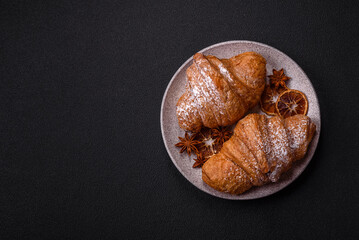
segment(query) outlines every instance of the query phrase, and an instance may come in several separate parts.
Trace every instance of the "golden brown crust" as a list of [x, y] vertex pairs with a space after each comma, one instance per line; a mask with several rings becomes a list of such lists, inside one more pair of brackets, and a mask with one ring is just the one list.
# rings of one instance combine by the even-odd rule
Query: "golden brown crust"
[[315, 124], [311, 122], [310, 118], [303, 115], [296, 115], [285, 119], [285, 125], [288, 132], [290, 139], [291, 148], [294, 149], [293, 154], [294, 162], [304, 157], [306, 153], [308, 146], [312, 139], [314, 135], [316, 128]]
[[249, 178], [250, 178], [253, 185], [258, 186], [262, 185], [268, 180], [267, 176], [260, 171], [259, 165], [251, 151], [248, 148], [242, 141], [239, 137], [231, 137], [231, 139], [224, 143], [223, 147], [221, 152], [239, 166], [247, 173]]
[[[284, 172], [288, 171], [294, 161], [296, 161], [304, 157], [315, 132], [315, 126], [307, 116], [301, 115], [292, 116], [285, 119], [278, 117], [267, 118], [266, 116], [257, 114], [250, 114], [240, 120], [234, 130], [234, 134], [223, 146], [220, 152], [208, 160], [202, 167], [202, 179], [209, 185], [215, 189], [233, 194], [237, 194], [247, 190], [252, 186], [260, 186], [265, 184], [270, 181], [276, 182]], [[231, 176], [235, 174], [235, 178]]]
[[266, 159], [266, 155], [265, 153], [269, 146], [268, 132], [266, 126], [267, 122], [267, 118], [263, 115], [255, 114], [251, 114], [247, 116], [247, 121], [240, 121], [237, 125], [235, 133], [249, 149], [253, 153], [256, 160], [262, 173], [267, 173], [269, 170], [268, 160]]
[[207, 183], [211, 187], [220, 191], [227, 192], [235, 194], [240, 194], [246, 191], [252, 187], [251, 182], [244, 170], [240, 167], [235, 164], [230, 160], [224, 156], [217, 154], [206, 162], [210, 161], [209, 164], [205, 164], [202, 168], [202, 177], [203, 181]]
[[229, 59], [219, 59], [214, 56], [205, 56], [200, 53], [196, 53], [193, 58], [193, 64], [188, 68], [186, 72], [188, 83], [186, 90], [177, 103], [177, 116], [180, 127], [187, 131], [198, 132], [202, 126], [212, 128], [231, 125], [238, 121], [248, 110], [259, 102], [260, 97], [265, 85], [266, 67], [266, 60], [259, 54], [252, 52], [247, 52], [233, 57]]

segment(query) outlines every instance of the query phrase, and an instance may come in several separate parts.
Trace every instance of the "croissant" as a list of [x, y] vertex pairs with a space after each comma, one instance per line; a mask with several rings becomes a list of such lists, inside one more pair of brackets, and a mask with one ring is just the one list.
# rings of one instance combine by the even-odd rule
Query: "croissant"
[[213, 188], [217, 190], [234, 194], [240, 194], [248, 190], [253, 186], [260, 186], [270, 182], [274, 182], [278, 181], [282, 173], [288, 171], [294, 162], [304, 157], [315, 132], [316, 127], [309, 117], [302, 115], [297, 115], [283, 119], [277, 116], [271, 118], [258, 114], [250, 114], [239, 121], [234, 130], [233, 136], [224, 144], [220, 152], [209, 159], [202, 167], [202, 177], [203, 181]]
[[229, 59], [219, 59], [212, 55], [205, 56], [200, 53], [196, 53], [193, 57], [193, 64], [186, 70], [187, 80], [186, 91], [178, 100], [176, 112], [179, 124], [181, 128], [187, 131], [198, 132], [202, 126], [213, 128], [231, 125], [237, 122], [247, 111], [258, 103], [265, 86], [266, 68], [266, 61], [260, 54], [253, 52], [246, 52], [233, 57]]

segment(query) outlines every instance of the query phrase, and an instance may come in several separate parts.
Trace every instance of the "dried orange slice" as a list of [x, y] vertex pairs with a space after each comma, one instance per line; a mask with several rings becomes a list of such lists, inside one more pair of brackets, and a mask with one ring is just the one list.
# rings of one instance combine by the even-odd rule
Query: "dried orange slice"
[[261, 99], [260, 103], [262, 111], [269, 115], [275, 115], [277, 114], [276, 109], [276, 103], [278, 98], [281, 93], [289, 89], [281, 86], [276, 89], [274, 86], [270, 85], [266, 85], [266, 86], [261, 97]]
[[300, 91], [296, 90], [288, 90], [280, 94], [276, 103], [276, 109], [278, 113], [281, 117], [285, 118], [299, 114], [303, 114], [306, 115], [308, 110], [308, 102], [306, 97], [304, 93]]

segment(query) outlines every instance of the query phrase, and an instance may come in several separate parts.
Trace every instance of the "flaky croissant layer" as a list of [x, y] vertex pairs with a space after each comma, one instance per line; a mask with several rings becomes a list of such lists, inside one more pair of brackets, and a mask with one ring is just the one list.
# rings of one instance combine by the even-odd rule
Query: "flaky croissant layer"
[[254, 186], [260, 186], [270, 182], [275, 182], [279, 180], [281, 174], [289, 170], [294, 162], [304, 157], [315, 132], [316, 127], [309, 117], [302, 115], [297, 115], [284, 119], [277, 116], [271, 118], [258, 114], [249, 114], [237, 123], [233, 135], [223, 146], [220, 152], [209, 159], [202, 167], [202, 178], [208, 185], [217, 190], [234, 194], [240, 194]]
[[180, 127], [185, 130], [194, 132], [198, 132], [202, 126], [213, 128], [231, 125], [237, 122], [247, 111], [258, 103], [265, 86], [266, 68], [266, 61], [260, 54], [253, 52], [246, 52], [233, 57], [229, 59], [219, 59], [212, 55], [205, 56], [200, 53], [196, 53], [193, 57], [193, 64], [186, 70], [187, 80], [186, 92], [179, 99], [177, 105], [177, 116]]

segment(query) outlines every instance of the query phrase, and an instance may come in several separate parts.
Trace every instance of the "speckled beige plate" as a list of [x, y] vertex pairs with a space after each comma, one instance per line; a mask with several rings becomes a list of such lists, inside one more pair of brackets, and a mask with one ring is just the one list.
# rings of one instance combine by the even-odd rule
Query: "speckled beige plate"
[[[163, 139], [168, 153], [174, 164], [184, 177], [199, 189], [214, 196], [222, 198], [235, 200], [254, 199], [267, 196], [279, 191], [295, 180], [304, 170], [309, 163], [313, 156], [318, 143], [321, 126], [319, 103], [314, 89], [310, 81], [302, 69], [290, 58], [279, 50], [264, 44], [250, 41], [229, 41], [210, 46], [200, 51], [198, 51], [206, 55], [214, 55], [220, 58], [228, 58], [241, 53], [249, 51], [254, 51], [260, 53], [267, 61], [267, 75], [271, 74], [273, 69], [279, 69], [284, 68], [286, 75], [290, 77], [288, 87], [292, 89], [296, 89], [305, 93], [308, 99], [309, 104], [308, 115], [317, 126], [315, 135], [309, 147], [306, 157], [295, 164], [290, 171], [283, 175], [277, 183], [272, 183], [259, 187], [255, 187], [248, 191], [240, 195], [234, 195], [223, 193], [213, 189], [202, 181], [202, 174], [200, 168], [192, 168], [194, 155], [190, 157], [186, 154], [180, 154], [178, 148], [174, 146], [178, 141], [178, 136], [183, 136], [184, 132], [178, 125], [176, 114], [176, 104], [180, 96], [184, 93], [186, 78], [185, 71], [192, 63], [192, 57], [189, 58], [176, 72], [169, 83], [164, 95], [161, 108], [161, 127]], [[259, 106], [251, 111], [263, 114], [260, 110]]]

